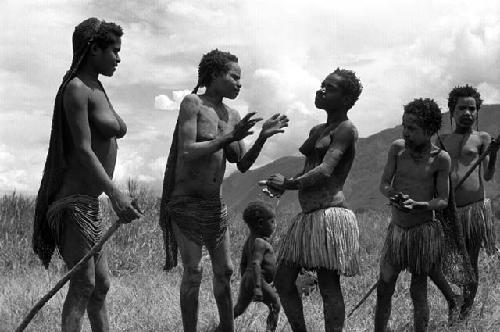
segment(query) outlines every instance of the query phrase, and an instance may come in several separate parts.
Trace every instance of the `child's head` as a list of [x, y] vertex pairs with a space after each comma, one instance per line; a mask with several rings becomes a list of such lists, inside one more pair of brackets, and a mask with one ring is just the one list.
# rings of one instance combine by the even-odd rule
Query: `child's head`
[[198, 67], [198, 82], [196, 87], [194, 88], [193, 93], [197, 93], [199, 87], [209, 87], [213, 80], [215, 76], [220, 75], [226, 74], [231, 68], [231, 64], [237, 65], [238, 61], [238, 57], [228, 52], [224, 52], [217, 49], [215, 49], [203, 55]]
[[403, 136], [407, 145], [412, 146], [419, 146], [430, 141], [431, 136], [438, 132], [441, 127], [441, 121], [442, 117], [440, 108], [433, 99], [425, 98], [418, 98], [404, 106], [403, 123]]
[[471, 127], [477, 119], [478, 112], [482, 104], [482, 100], [478, 91], [471, 86], [467, 85], [463, 86], [459, 86], [452, 89], [448, 97], [448, 105], [451, 117], [455, 122], [456, 125], [462, 127]]
[[255, 201], [248, 204], [246, 208], [243, 213], [243, 218], [245, 222], [253, 233], [260, 235], [266, 236], [270, 236], [273, 232], [275, 227], [274, 221], [275, 217], [274, 209], [271, 205], [264, 202], [259, 201]]

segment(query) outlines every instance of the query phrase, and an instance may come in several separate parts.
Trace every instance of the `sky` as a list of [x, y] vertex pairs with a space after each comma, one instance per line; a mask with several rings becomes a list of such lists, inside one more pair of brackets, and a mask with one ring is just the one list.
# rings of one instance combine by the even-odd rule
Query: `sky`
[[[326, 112], [314, 108], [314, 95], [322, 80], [337, 67], [354, 70], [364, 86], [359, 100], [348, 114], [363, 138], [400, 123], [404, 104], [418, 97], [433, 97], [445, 112], [447, 94], [452, 87], [466, 83], [477, 86], [486, 104], [500, 103], [500, 2], [495, 0], [473, 1], [449, 0], [432, 1], [424, 0], [363, 1], [219, 0], [182, 1], [170, 0], [102, 0], [98, 1], [66, 0], [3, 0], [0, 15], [0, 165], [0, 191], [37, 192], [47, 152], [55, 93], [71, 61], [71, 36], [76, 25], [88, 17], [95, 17], [119, 24], [123, 29], [121, 62], [113, 77], [101, 77], [112, 104], [128, 125], [128, 134], [120, 141], [114, 180], [123, 182], [130, 177], [158, 187], [161, 183], [180, 101], [197, 83], [197, 67], [202, 55], [215, 48], [237, 54], [242, 71], [242, 89], [238, 98], [226, 102], [243, 115], [251, 110], [266, 118], [277, 112], [285, 114], [291, 119], [287, 132], [269, 139], [254, 167], [258, 167], [284, 156], [298, 154], [298, 148], [313, 126], [326, 120]], [[234, 165], [228, 165], [226, 176], [235, 170]], [[255, 135], [245, 139], [248, 145], [253, 143]]]

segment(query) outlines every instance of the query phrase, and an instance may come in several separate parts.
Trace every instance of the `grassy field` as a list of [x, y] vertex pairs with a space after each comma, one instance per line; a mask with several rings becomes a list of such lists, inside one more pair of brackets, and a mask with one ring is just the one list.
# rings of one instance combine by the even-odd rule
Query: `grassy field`
[[[178, 292], [182, 269], [178, 267], [168, 274], [162, 271], [164, 257], [160, 230], [157, 224], [159, 205], [158, 199], [144, 189], [140, 189], [138, 196], [140, 205], [146, 214], [141, 220], [120, 228], [106, 246], [112, 278], [112, 287], [108, 296], [108, 304], [112, 331], [183, 331], [178, 302]], [[34, 199], [13, 194], [0, 198], [0, 331], [13, 331], [34, 303], [48, 291], [66, 271], [59, 257], [55, 257], [48, 270], [44, 270], [31, 248], [32, 221], [34, 205]], [[447, 309], [445, 301], [432, 283], [428, 284], [431, 310], [430, 331], [500, 331], [500, 268], [498, 258], [482, 254], [480, 265], [480, 285], [474, 310], [469, 320], [451, 329], [446, 328]], [[343, 278], [342, 283], [347, 313], [376, 280], [378, 272], [378, 254], [382, 244], [387, 224], [387, 212], [365, 211], [357, 213], [360, 229], [362, 275], [352, 278]], [[402, 272], [393, 299], [391, 325], [394, 331], [412, 331], [412, 306], [409, 294], [409, 275]], [[205, 252], [203, 262], [205, 270], [200, 293], [199, 331], [212, 331], [219, 321], [212, 290], [210, 262]], [[58, 331], [63, 300], [67, 290], [67, 285], [51, 299], [33, 320], [26, 331]], [[232, 286], [234, 298], [240, 281], [238, 268], [241, 248], [247, 232], [240, 215], [232, 217], [231, 229], [232, 245], [232, 257], [235, 268]], [[345, 331], [372, 331], [375, 299], [374, 293], [346, 322]], [[250, 304], [246, 313], [235, 321], [237, 331], [264, 331], [267, 308], [262, 304]], [[304, 308], [307, 325], [310, 331], [323, 331], [322, 304], [318, 289], [313, 289], [309, 296], [304, 296]], [[275, 248], [295, 211], [278, 211], [278, 228], [272, 239]], [[103, 219], [108, 224], [115, 219], [106, 203], [103, 201]], [[277, 331], [290, 331], [286, 316], [282, 312]], [[87, 320], [82, 331], [91, 331]]]

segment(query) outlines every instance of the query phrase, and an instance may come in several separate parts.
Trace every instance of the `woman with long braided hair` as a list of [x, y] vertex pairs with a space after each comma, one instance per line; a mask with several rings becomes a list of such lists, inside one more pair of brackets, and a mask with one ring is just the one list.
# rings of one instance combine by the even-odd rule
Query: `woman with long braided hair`
[[[99, 217], [99, 205], [98, 198], [103, 192], [107, 194], [118, 217], [124, 222], [129, 222], [140, 217], [140, 213], [132, 206], [130, 198], [113, 183], [112, 178], [116, 161], [117, 147], [116, 140], [124, 136], [127, 130], [126, 125], [113, 108], [98, 78], [99, 74], [111, 77], [120, 61], [119, 53], [121, 46], [122, 29], [117, 24], [102, 21], [96, 18], [89, 18], [78, 25], [73, 32], [73, 61], [56, 95], [48, 154], [37, 198], [34, 223], [33, 244], [34, 250], [47, 268], [53, 253], [57, 247], [67, 267], [71, 268], [98, 242], [102, 234], [103, 225]], [[80, 331], [84, 314], [86, 310], [93, 331], [110, 331], [105, 300], [110, 281], [105, 252], [101, 251], [88, 261], [71, 278], [62, 313], [62, 331]]]

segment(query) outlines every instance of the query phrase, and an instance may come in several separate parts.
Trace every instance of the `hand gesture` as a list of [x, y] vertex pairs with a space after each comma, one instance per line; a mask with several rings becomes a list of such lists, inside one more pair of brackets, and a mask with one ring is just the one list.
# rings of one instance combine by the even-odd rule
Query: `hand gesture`
[[109, 196], [113, 209], [119, 218], [117, 222], [125, 223], [129, 223], [134, 220], [142, 217], [142, 213], [138, 207], [136, 200], [132, 200], [130, 197], [119, 190], [115, 190], [113, 194]]
[[255, 114], [255, 112], [250, 112], [234, 126], [234, 128], [231, 133], [234, 141], [238, 141], [254, 133], [252, 132], [254, 131], [250, 131], [251, 128], [255, 126], [256, 123], [262, 120], [262, 118], [256, 118], [252, 119], [252, 118]]
[[266, 139], [278, 133], [283, 133], [284, 131], [283, 127], [288, 127], [288, 124], [289, 120], [286, 115], [281, 115], [278, 113], [274, 114], [274, 115], [264, 122], [260, 134], [260, 136]]

